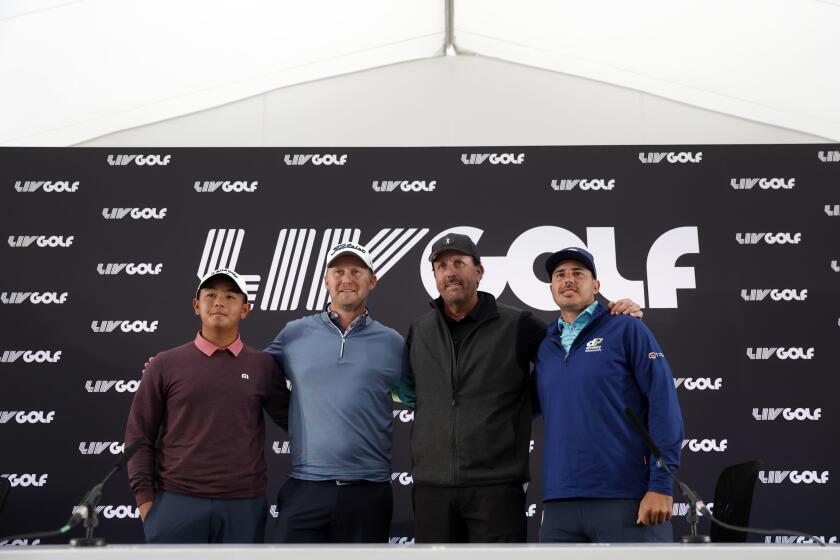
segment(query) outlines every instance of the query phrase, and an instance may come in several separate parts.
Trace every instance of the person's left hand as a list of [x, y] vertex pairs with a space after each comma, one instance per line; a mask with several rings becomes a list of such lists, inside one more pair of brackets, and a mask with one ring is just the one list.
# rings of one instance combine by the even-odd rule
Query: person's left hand
[[673, 500], [672, 496], [667, 495], [651, 491], [648, 491], [641, 500], [636, 523], [642, 525], [653, 525], [666, 522], [671, 520], [672, 514]]
[[613, 316], [621, 314], [630, 315], [636, 318], [642, 319], [644, 314], [639, 305], [630, 299], [624, 298], [626, 299], [621, 299], [615, 302], [608, 302], [607, 306]]

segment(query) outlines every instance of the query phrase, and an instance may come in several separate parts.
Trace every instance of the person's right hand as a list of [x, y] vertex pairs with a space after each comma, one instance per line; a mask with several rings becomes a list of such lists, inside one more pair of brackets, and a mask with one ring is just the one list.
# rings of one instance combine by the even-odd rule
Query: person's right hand
[[141, 521], [145, 522], [146, 515], [151, 508], [154, 502], [150, 501], [142, 504], [138, 506], [139, 510], [139, 514], [141, 519]]
[[144, 370], [148, 368], [150, 364], [154, 359], [153, 355], [152, 357], [149, 357], [147, 362], [143, 364], [145, 365], [143, 367]]

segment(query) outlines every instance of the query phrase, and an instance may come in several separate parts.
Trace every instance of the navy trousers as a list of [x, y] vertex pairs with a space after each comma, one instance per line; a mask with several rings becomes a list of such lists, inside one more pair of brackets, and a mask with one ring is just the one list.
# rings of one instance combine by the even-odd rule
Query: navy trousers
[[230, 499], [214, 499], [200, 498], [172, 492], [158, 491], [152, 507], [147, 514], [144, 524], [146, 543], [264, 543], [264, 538], [267, 503], [265, 497]]
[[289, 478], [278, 492], [277, 505], [278, 516], [274, 541], [282, 543], [388, 543], [393, 506], [391, 482], [347, 481], [312, 481]]
[[654, 525], [636, 525], [640, 501], [624, 499], [582, 499], [580, 500], [557, 500], [544, 502], [544, 510], [540, 533], [540, 543], [578, 543], [582, 542], [605, 543], [630, 543], [673, 542], [673, 530], [670, 522]]

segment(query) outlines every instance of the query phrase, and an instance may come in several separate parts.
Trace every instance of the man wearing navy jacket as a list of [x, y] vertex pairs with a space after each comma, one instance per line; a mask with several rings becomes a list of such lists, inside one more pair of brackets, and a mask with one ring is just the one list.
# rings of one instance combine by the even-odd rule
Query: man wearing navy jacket
[[535, 368], [538, 395], [545, 422], [545, 445], [543, 470], [544, 516], [540, 534], [541, 542], [672, 542], [672, 485], [668, 474], [656, 467], [642, 439], [627, 422], [623, 409], [630, 407], [645, 424], [671, 469], [678, 469], [684, 427], [669, 365], [651, 331], [640, 321], [624, 315], [612, 315], [594, 299], [600, 288], [592, 255], [584, 249], [571, 247], [553, 254], [546, 262], [553, 297], [560, 309], [560, 318], [550, 325], [538, 351]]

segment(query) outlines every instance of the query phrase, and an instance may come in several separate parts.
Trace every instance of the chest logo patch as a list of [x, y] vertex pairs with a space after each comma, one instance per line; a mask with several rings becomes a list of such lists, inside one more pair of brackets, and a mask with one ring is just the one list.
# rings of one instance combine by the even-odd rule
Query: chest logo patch
[[242, 373], [241, 375], [241, 379], [245, 380], [249, 380], [249, 375], [246, 373]]
[[587, 342], [585, 352], [600, 352], [602, 349], [601, 344], [604, 339], [602, 338], [594, 338]]

